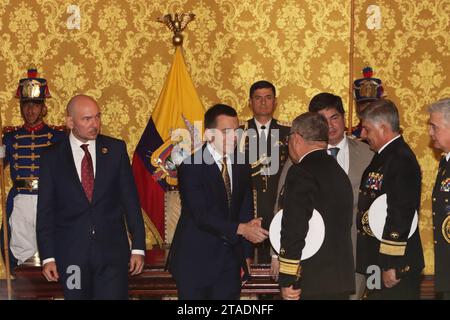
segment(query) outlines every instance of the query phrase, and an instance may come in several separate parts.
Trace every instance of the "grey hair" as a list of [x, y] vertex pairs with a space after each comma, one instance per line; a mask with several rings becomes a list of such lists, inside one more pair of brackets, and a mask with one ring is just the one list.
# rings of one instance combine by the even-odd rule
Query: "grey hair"
[[429, 106], [428, 111], [430, 114], [433, 113], [441, 113], [446, 123], [446, 124], [450, 125], [450, 98], [444, 98], [434, 103]]
[[378, 124], [383, 122], [389, 124], [393, 132], [400, 132], [400, 126], [399, 113], [397, 108], [395, 104], [391, 100], [385, 99], [381, 99], [372, 102], [367, 105], [365, 109], [363, 109], [359, 115], [361, 120], [367, 120]]
[[306, 112], [296, 117], [292, 123], [291, 132], [297, 132], [302, 136], [304, 140], [313, 142], [324, 142], [328, 143], [328, 133], [329, 127], [326, 118], [320, 114], [315, 112]]

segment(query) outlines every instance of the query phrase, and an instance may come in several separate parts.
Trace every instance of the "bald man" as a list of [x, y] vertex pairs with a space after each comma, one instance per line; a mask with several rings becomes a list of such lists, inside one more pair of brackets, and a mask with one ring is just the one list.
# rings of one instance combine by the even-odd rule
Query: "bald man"
[[[100, 134], [101, 118], [100, 108], [92, 97], [79, 94], [70, 100], [67, 107], [67, 126], [71, 131], [69, 136], [59, 143], [49, 148], [41, 157], [41, 174], [37, 210], [37, 241], [44, 275], [48, 281], [60, 281], [63, 286], [65, 299], [128, 299], [128, 273], [134, 275], [142, 272], [145, 252], [145, 231], [138, 198], [124, 141], [105, 136]], [[127, 235], [127, 228], [131, 239], [130, 244]]]

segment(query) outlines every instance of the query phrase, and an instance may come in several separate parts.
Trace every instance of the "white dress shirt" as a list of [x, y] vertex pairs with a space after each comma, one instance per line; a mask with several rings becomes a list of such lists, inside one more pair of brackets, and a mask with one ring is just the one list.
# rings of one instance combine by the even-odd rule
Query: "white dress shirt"
[[[261, 137], [261, 134], [263, 130], [265, 130], [264, 131], [266, 138], [267, 138], [269, 134], [269, 130], [272, 119], [270, 120], [265, 124], [262, 124], [255, 119], [254, 120], [257, 128], [258, 136]], [[261, 129], [261, 127], [264, 125], [265, 127], [265, 129]]]
[[344, 171], [348, 174], [349, 170], [349, 150], [348, 141], [346, 136], [344, 136], [344, 137], [338, 144], [334, 146], [329, 144], [327, 148], [331, 148], [335, 147], [339, 148], [336, 159], [338, 163]]
[[[80, 146], [84, 144], [88, 144], [88, 150], [91, 156], [93, 164], [94, 177], [95, 179], [96, 167], [96, 140], [89, 140], [84, 143], [79, 140], [74, 136], [72, 132], [70, 132], [69, 139], [77, 173], [81, 183], [81, 166], [82, 160], [85, 154], [84, 150]], [[132, 254], [146, 255], [144, 250], [132, 250]], [[46, 263], [55, 261], [55, 258], [49, 258], [44, 260], [43, 260], [42, 264], [45, 265]]]
[[96, 140], [89, 140], [84, 143], [79, 140], [74, 136], [72, 131], [69, 136], [69, 139], [74, 160], [78, 176], [81, 183], [81, 166], [82, 160], [85, 154], [84, 150], [80, 146], [84, 144], [88, 144], [88, 150], [91, 156], [92, 160], [94, 175], [94, 179], [96, 172]]
[[398, 135], [389, 141], [379, 149], [378, 154], [379, 154], [391, 143], [395, 140], [401, 137], [400, 133], [399, 135]]
[[[208, 150], [211, 154], [217, 166], [218, 166], [220, 171], [222, 171], [222, 161], [224, 157], [214, 148], [213, 144], [212, 144], [208, 142], [207, 145]], [[230, 158], [228, 154], [224, 156], [227, 158], [227, 168], [229, 176], [230, 181], [231, 193], [233, 189], [232, 169], [232, 164]]]

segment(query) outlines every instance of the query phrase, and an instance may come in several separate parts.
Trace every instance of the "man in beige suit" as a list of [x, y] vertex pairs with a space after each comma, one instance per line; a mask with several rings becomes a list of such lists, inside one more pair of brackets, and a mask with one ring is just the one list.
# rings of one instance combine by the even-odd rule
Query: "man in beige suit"
[[[356, 257], [356, 243], [357, 233], [355, 221], [356, 217], [358, 196], [358, 192], [363, 172], [369, 164], [373, 156], [373, 152], [369, 148], [367, 144], [349, 137], [345, 136], [345, 113], [341, 97], [328, 93], [320, 93], [313, 97], [309, 105], [309, 111], [321, 114], [327, 119], [329, 128], [329, 142], [328, 146], [329, 154], [334, 157], [342, 168], [347, 174], [352, 184], [353, 196], [353, 223], [351, 233], [354, 257]], [[283, 187], [287, 173], [293, 162], [289, 159], [285, 164], [281, 173], [278, 188], [278, 195], [274, 210], [276, 212], [282, 208]], [[364, 292], [365, 285], [365, 281], [362, 275], [355, 273], [356, 287], [356, 291], [354, 295], [350, 296], [350, 299], [361, 299]], [[272, 275], [276, 277], [278, 273], [278, 260], [273, 255], [271, 269]]]

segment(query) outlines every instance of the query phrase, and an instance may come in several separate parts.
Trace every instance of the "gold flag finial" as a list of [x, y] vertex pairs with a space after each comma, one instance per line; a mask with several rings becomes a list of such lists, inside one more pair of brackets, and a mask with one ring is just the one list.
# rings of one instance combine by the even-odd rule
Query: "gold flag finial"
[[167, 14], [162, 17], [157, 19], [157, 21], [165, 24], [174, 34], [172, 39], [175, 46], [181, 46], [183, 42], [183, 38], [182, 31], [186, 28], [187, 24], [195, 19], [195, 14], [191, 13], [185, 13], [179, 14], [175, 13], [174, 18], [171, 14]]

